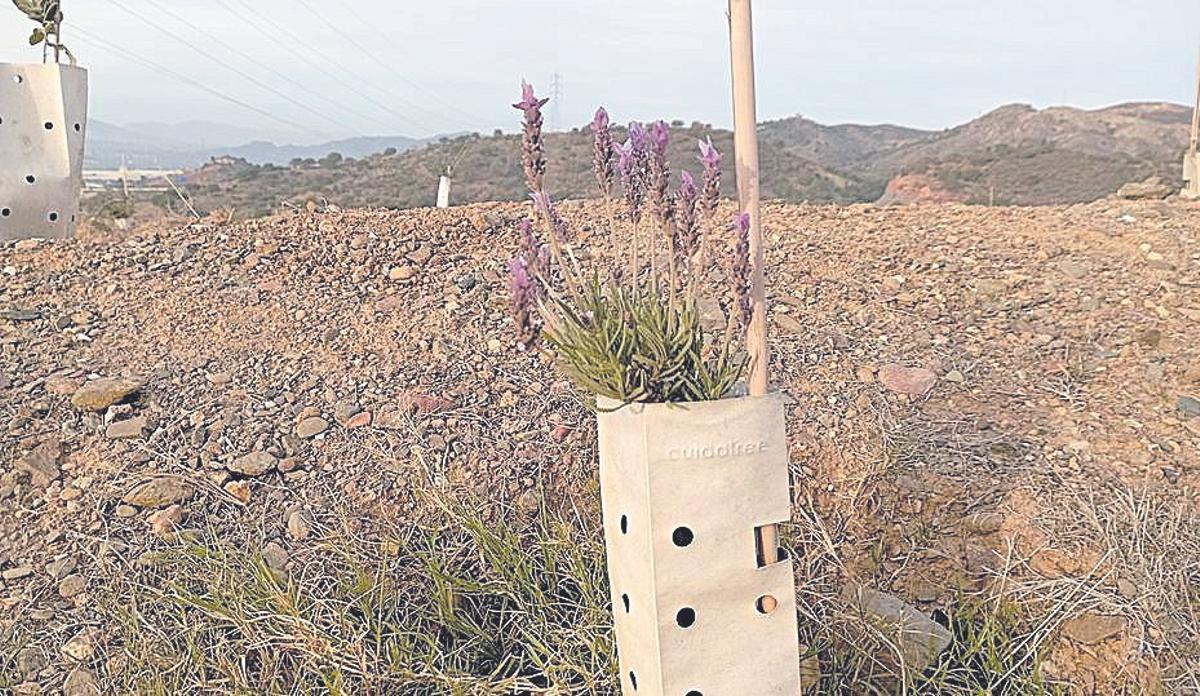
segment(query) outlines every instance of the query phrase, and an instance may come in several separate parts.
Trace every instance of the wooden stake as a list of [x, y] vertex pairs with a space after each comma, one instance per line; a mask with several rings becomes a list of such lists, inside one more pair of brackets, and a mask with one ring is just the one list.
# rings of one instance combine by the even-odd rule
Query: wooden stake
[[[768, 391], [769, 352], [767, 342], [763, 244], [760, 209], [759, 171], [751, 0], [728, 0], [733, 98], [736, 175], [740, 209], [750, 215], [751, 294], [752, 316], [747, 332], [747, 349], [751, 359], [750, 390], [751, 395], [765, 395]], [[763, 565], [778, 561], [778, 529], [776, 525], [760, 527], [758, 543]], [[771, 611], [775, 606], [766, 606], [764, 610]]]

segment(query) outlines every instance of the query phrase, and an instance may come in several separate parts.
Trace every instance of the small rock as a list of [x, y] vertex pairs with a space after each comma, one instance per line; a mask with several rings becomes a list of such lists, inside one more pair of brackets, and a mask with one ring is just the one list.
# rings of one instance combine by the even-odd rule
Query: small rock
[[34, 486], [43, 487], [61, 477], [61, 471], [59, 463], [61, 456], [61, 444], [56, 440], [48, 440], [43, 442], [30, 452], [15, 462], [16, 469], [27, 472], [30, 476], [31, 482]]
[[788, 314], [780, 313], [774, 314], [774, 322], [782, 334], [787, 335], [791, 335], [803, 333], [804, 328], [800, 321]]
[[880, 383], [891, 391], [912, 396], [920, 396], [931, 390], [937, 380], [937, 375], [933, 371], [923, 368], [912, 368], [893, 363], [882, 366], [879, 371], [878, 378]]
[[360, 408], [357, 402], [350, 400], [342, 400], [335, 404], [333, 410], [333, 414], [336, 422], [344, 424], [351, 418], [360, 412]]
[[0, 572], [0, 578], [7, 582], [23, 579], [33, 574], [34, 570], [32, 566], [27, 565], [23, 565], [12, 568]]
[[17, 673], [25, 680], [33, 680], [48, 665], [48, 661], [44, 654], [39, 650], [33, 647], [27, 647], [17, 652], [15, 661]]
[[1178, 400], [1178, 408], [1184, 415], [1190, 418], [1196, 417], [1200, 417], [1200, 399], [1186, 395], [1181, 395]]
[[478, 279], [473, 275], [467, 275], [458, 279], [456, 282], [457, 287], [463, 292], [467, 292], [473, 289], [478, 283]]
[[77, 667], [68, 674], [63, 686], [63, 696], [100, 696], [101, 692], [95, 676], [87, 669], [83, 667]]
[[1160, 330], [1152, 328], [1139, 332], [1136, 337], [1137, 343], [1143, 346], [1151, 348], [1156, 348], [1160, 343], [1163, 336]]
[[16, 322], [27, 321], [33, 321], [41, 318], [41, 312], [35, 309], [16, 308], [10, 309], [0, 310], [0, 319], [5, 319]]
[[287, 525], [288, 536], [297, 541], [304, 541], [311, 535], [311, 528], [303, 512], [299, 511], [294, 511], [288, 515], [286, 527]]
[[345, 421], [344, 427], [348, 429], [352, 429], [364, 427], [370, 425], [372, 421], [372, 414], [368, 410], [357, 414], [351, 417]]
[[1158, 176], [1152, 176], [1140, 182], [1130, 182], [1123, 185], [1119, 188], [1116, 194], [1118, 198], [1129, 200], [1159, 200], [1167, 198], [1174, 192], [1174, 188], [1166, 183]]
[[423, 244], [417, 249], [407, 254], [407, 258], [413, 263], [417, 265], [423, 265], [432, 257], [432, 251], [428, 245]]
[[183, 502], [191, 498], [195, 491], [193, 485], [186, 481], [171, 476], [161, 476], [144, 481], [136, 486], [122, 498], [123, 502], [143, 508], [155, 508]]
[[318, 416], [303, 419], [296, 427], [295, 432], [296, 436], [305, 439], [309, 439], [325, 432], [329, 427], [328, 421]]
[[906, 604], [899, 598], [868, 588], [847, 588], [847, 598], [866, 615], [895, 630], [890, 636], [894, 641], [907, 666], [919, 672], [934, 662], [951, 643], [953, 636], [947, 628], [929, 618], [919, 610]]
[[86, 579], [81, 576], [77, 575], [69, 575], [60, 582], [57, 589], [60, 596], [66, 599], [70, 599], [79, 595], [86, 589]]
[[161, 510], [156, 511], [149, 515], [147, 519], [153, 533], [161, 538], [165, 538], [172, 534], [181, 524], [184, 518], [185, 512], [181, 505], [173, 504]]
[[99, 630], [90, 628], [82, 630], [64, 644], [61, 651], [68, 657], [80, 662], [85, 662], [91, 658], [96, 649], [99, 636]]
[[46, 564], [45, 569], [46, 573], [53, 579], [62, 579], [73, 571], [77, 566], [77, 560], [72, 556], [66, 556], [62, 558], [54, 560]]
[[1071, 261], [1064, 261], [1059, 266], [1063, 273], [1070, 278], [1075, 279], [1081, 279], [1087, 276], [1089, 272], [1087, 267], [1079, 263]]
[[226, 468], [232, 472], [247, 476], [255, 477], [260, 476], [277, 467], [278, 459], [266, 451], [258, 450], [242, 456], [227, 464]]
[[962, 383], [966, 380], [964, 374], [958, 370], [952, 370], [947, 372], [945, 376], [946, 381], [954, 383]]
[[980, 512], [968, 516], [963, 522], [963, 526], [969, 533], [984, 535], [993, 533], [997, 531], [1002, 527], [1004, 520], [1003, 515], [993, 512]]
[[281, 572], [285, 571], [289, 558], [287, 551], [281, 545], [273, 541], [267, 543], [263, 548], [261, 553], [264, 560], [271, 569], [277, 572]]
[[249, 503], [252, 495], [251, 487], [248, 481], [243, 480], [227, 481], [223, 486], [224, 490], [245, 504]]
[[417, 274], [414, 268], [410, 266], [398, 266], [390, 269], [388, 273], [388, 278], [393, 281], [406, 281], [411, 279]]
[[296, 457], [288, 457], [280, 460], [277, 464], [277, 469], [284, 474], [289, 473], [299, 468], [301, 464], [301, 460]]
[[114, 511], [117, 517], [124, 519], [132, 518], [137, 515], [137, 509], [131, 505], [123, 504], [117, 505]]
[[1073, 640], [1085, 645], [1095, 645], [1120, 634], [1125, 628], [1125, 618], [1118, 616], [1112, 616], [1087, 613], [1073, 617], [1065, 622], [1062, 627], [1063, 634]]
[[72, 405], [79, 409], [97, 412], [102, 411], [128, 397], [142, 388], [143, 383], [137, 380], [129, 378], [102, 378], [85, 383], [73, 394], [71, 399]]
[[206, 375], [206, 379], [215, 386], [222, 386], [228, 384], [232, 378], [229, 372], [216, 372], [214, 373], [210, 373]]
[[142, 437], [147, 425], [147, 418], [140, 416], [111, 423], [106, 430], [106, 436], [110, 439], [133, 439]]

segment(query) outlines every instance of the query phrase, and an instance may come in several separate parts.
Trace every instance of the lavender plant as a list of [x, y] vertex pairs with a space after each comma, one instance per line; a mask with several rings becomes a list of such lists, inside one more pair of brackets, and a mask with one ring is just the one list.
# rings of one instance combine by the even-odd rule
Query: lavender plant
[[720, 185], [720, 155], [709, 140], [699, 142], [700, 183], [686, 170], [680, 172], [680, 185], [672, 192], [668, 148], [671, 133], [666, 123], [629, 123], [625, 142], [616, 143], [608, 113], [601, 107], [592, 122], [594, 175], [603, 202], [610, 243], [618, 251], [608, 268], [582, 268], [570, 246], [575, 237], [569, 222], [558, 212], [544, 183], [545, 165], [541, 110], [548, 100], [537, 98], [532, 87], [522, 82], [522, 99], [513, 106], [523, 113], [522, 163], [532, 202], [532, 215], [518, 224], [519, 251], [510, 264], [510, 308], [520, 346], [534, 346], [541, 338], [557, 355], [562, 369], [582, 388], [622, 402], [681, 402], [716, 399], [728, 394], [747, 366], [745, 353], [733, 339], [748, 322], [749, 295], [748, 216], [741, 215], [730, 225], [719, 228], [734, 231], [735, 251], [728, 267], [728, 296], [717, 301], [727, 309], [726, 330], [719, 335], [710, 335], [702, 328], [698, 295], [711, 268], [709, 249], [713, 242]]

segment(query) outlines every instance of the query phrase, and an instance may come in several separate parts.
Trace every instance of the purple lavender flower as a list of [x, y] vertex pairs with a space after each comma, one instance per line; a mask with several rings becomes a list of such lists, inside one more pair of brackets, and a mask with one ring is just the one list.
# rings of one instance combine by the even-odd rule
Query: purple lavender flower
[[520, 255], [526, 263], [527, 269], [531, 274], [537, 277], [545, 277], [549, 270], [548, 264], [541, 263], [542, 252], [547, 250], [538, 238], [532, 220], [524, 218], [517, 225]]
[[690, 172], [683, 170], [680, 175], [681, 183], [674, 196], [674, 216], [675, 228], [672, 246], [676, 253], [679, 261], [685, 264], [696, 252], [699, 240], [698, 228], [696, 219], [697, 197], [698, 193], [694, 179]]
[[721, 171], [719, 167], [722, 156], [711, 142], [711, 138], [707, 138], [698, 142], [700, 154], [697, 158], [703, 166], [703, 179], [702, 192], [700, 196], [701, 206], [706, 218], [711, 219], [714, 214], [719, 203], [720, 197]]
[[704, 140], [698, 141], [698, 145], [700, 153], [698, 159], [704, 166], [705, 172], [718, 169], [721, 159], [721, 155], [711, 141], [711, 135]]
[[549, 98], [538, 99], [535, 95], [533, 86], [528, 83], [523, 78], [522, 83], [522, 99], [520, 102], [513, 104], [513, 107], [528, 113], [532, 111], [537, 111], [549, 101]]
[[517, 341], [522, 345], [528, 345], [536, 339], [539, 331], [535, 317], [535, 311], [540, 292], [537, 280], [529, 271], [527, 260], [522, 256], [517, 256], [509, 262], [509, 294], [510, 312], [514, 320]]
[[645, 195], [645, 178], [642, 169], [640, 153], [635, 144], [634, 140], [631, 136], [625, 143], [617, 146], [618, 162], [618, 168], [621, 174], [626, 203], [631, 221], [636, 225], [641, 220], [641, 210]]
[[664, 121], [660, 120], [652, 123], [648, 131], [651, 148], [655, 155], [664, 159], [666, 158], [666, 153], [669, 142], [669, 127]]
[[603, 194], [606, 200], [610, 197], [614, 176], [614, 144], [609, 124], [609, 116], [604, 108], [600, 107], [596, 112], [591, 127], [594, 137], [594, 172], [598, 187]]
[[574, 235], [569, 225], [558, 213], [554, 206], [549, 194], [543, 191], [539, 191], [529, 194], [536, 208], [545, 218], [558, 243], [565, 243], [573, 239]]
[[543, 119], [540, 108], [548, 102], [548, 98], [539, 99], [535, 96], [533, 87], [522, 79], [522, 100], [512, 106], [523, 112], [522, 162], [527, 184], [531, 192], [541, 191], [546, 167], [542, 134]]
[[648, 159], [648, 180], [647, 189], [652, 208], [661, 225], [665, 227], [671, 220], [673, 213], [669, 192], [670, 171], [667, 156], [667, 147], [669, 143], [669, 128], [664, 121], [656, 121], [644, 132], [643, 139], [647, 147]]
[[633, 121], [628, 125], [628, 137], [629, 141], [633, 146], [635, 151], [644, 151], [649, 149], [649, 136], [644, 126], [641, 122]]
[[743, 326], [748, 326], [752, 315], [750, 249], [749, 244], [750, 217], [748, 213], [742, 212], [735, 216], [732, 226], [736, 240], [734, 253], [731, 266], [731, 273], [734, 287], [737, 312]]

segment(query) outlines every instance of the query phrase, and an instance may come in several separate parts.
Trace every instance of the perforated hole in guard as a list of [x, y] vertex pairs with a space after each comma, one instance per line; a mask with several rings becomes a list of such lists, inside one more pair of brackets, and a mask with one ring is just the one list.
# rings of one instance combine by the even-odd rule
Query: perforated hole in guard
[[620, 519], [620, 528], [622, 534], [627, 534], [628, 530], [628, 519], [626, 515], [622, 515]]
[[11, 214], [11, 209], [7, 207], [3, 207], [5, 208], [0, 208], [0, 217], [9, 217]]
[[778, 605], [777, 599], [770, 595], [761, 595], [755, 602], [755, 607], [759, 614], [768, 615], [774, 612]]
[[630, 609], [630, 600], [628, 594], [622, 594], [622, 602], [626, 613], [629, 613]]
[[32, 174], [28, 174], [25, 176], [25, 180], [28, 184], [32, 184], [36, 182], [36, 177]]
[[59, 215], [56, 211], [51, 211], [48, 215], [48, 220], [51, 222], [57, 222]]
[[682, 628], [689, 628], [695, 624], [696, 618], [696, 614], [695, 610], [689, 607], [684, 607], [677, 612], [676, 619], [677, 625]]
[[688, 547], [694, 540], [694, 533], [687, 527], [677, 527], [672, 534], [672, 542], [678, 547]]
[[631, 685], [634, 691], [638, 689], [637, 682], [636, 674], [632, 671], [629, 672], [629, 677]]

